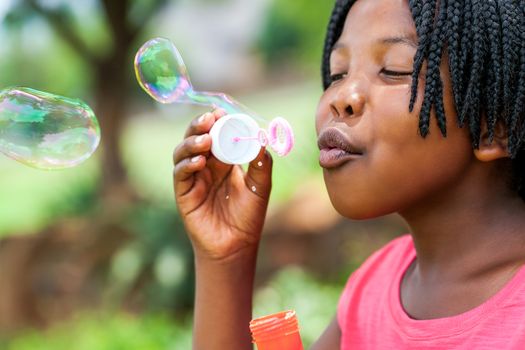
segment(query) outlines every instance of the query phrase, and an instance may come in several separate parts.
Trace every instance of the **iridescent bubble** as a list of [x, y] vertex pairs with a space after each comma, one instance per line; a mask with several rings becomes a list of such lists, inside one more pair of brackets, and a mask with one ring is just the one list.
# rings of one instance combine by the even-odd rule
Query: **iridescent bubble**
[[161, 38], [155, 38], [145, 43], [136, 54], [135, 61], [135, 71], [139, 82], [142, 88], [154, 99], [162, 103], [170, 103], [180, 101], [188, 102], [186, 96], [188, 92], [192, 90], [191, 83], [187, 74], [187, 70], [180, 54], [171, 41]]
[[180, 53], [175, 46], [170, 40], [163, 38], [155, 38], [146, 42], [138, 51], [135, 57], [134, 64], [137, 79], [141, 87], [155, 100], [162, 103], [187, 103], [225, 109], [224, 110], [229, 113], [246, 113], [257, 119], [261, 119], [252, 111], [226, 94], [213, 92], [203, 92], [195, 91], [193, 87], [185, 64]]
[[229, 114], [215, 123], [210, 131], [212, 138], [212, 153], [221, 161], [228, 164], [243, 164], [255, 159], [261, 148], [268, 146], [280, 156], [286, 156], [293, 148], [294, 140], [293, 132], [288, 122], [282, 118], [276, 118], [270, 122], [268, 133], [260, 128], [254, 119], [266, 121], [230, 96], [223, 93], [196, 91], [192, 86], [187, 69], [179, 52], [175, 46], [170, 40], [162, 38], [156, 38], [150, 40], [143, 45], [136, 54], [134, 63], [136, 76], [141, 87], [154, 99], [162, 103], [189, 103], [223, 109]]
[[28, 88], [7, 88], [0, 92], [0, 152], [20, 162], [33, 167], [43, 169], [57, 169], [75, 166], [89, 158], [96, 149], [100, 141], [100, 130], [98, 122], [91, 108], [78, 99], [72, 99]]

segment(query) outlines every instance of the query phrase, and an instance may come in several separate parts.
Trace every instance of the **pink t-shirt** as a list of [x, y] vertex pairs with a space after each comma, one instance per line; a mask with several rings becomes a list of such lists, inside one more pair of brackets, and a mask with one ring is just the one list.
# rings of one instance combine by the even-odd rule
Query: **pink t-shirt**
[[456, 316], [427, 320], [416, 320], [407, 315], [402, 306], [400, 299], [400, 283], [405, 272], [416, 256], [411, 235], [406, 235], [392, 241], [386, 246], [372, 255], [349, 279], [339, 302], [337, 316], [342, 335], [341, 350], [370, 349], [477, 349], [525, 349], [525, 267], [521, 268], [511, 280], [495, 295], [478, 307]]

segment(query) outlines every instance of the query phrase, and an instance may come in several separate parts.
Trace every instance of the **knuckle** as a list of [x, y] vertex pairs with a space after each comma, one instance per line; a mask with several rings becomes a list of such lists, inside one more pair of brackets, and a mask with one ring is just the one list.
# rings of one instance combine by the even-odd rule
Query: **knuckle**
[[179, 155], [181, 152], [181, 150], [182, 144], [180, 144], [176, 146], [172, 154], [173, 162], [176, 163]]

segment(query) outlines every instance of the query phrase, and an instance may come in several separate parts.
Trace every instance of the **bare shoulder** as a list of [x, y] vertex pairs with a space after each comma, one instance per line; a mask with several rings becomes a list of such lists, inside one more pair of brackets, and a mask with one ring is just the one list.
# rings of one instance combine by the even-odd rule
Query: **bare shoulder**
[[340, 345], [341, 333], [337, 319], [335, 316], [329, 325], [320, 337], [310, 349], [311, 350], [336, 350], [340, 349]]

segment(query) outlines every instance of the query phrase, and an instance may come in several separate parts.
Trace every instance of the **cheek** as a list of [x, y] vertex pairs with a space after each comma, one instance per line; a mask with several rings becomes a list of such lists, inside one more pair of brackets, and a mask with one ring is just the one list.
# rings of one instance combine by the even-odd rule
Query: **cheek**
[[332, 175], [324, 173], [328, 188], [333, 204], [342, 215], [355, 219], [365, 219], [379, 216], [402, 210], [435, 193], [439, 193], [460, 179], [473, 154], [470, 145], [468, 134], [451, 123], [447, 139], [442, 136], [435, 122], [435, 116], [432, 116], [430, 134], [424, 139], [418, 134], [420, 97], [412, 113], [407, 110], [410, 97], [409, 87], [401, 87], [380, 91], [375, 95], [369, 113], [365, 117], [369, 119], [360, 125], [359, 132], [367, 141], [368, 146], [366, 160], [347, 169], [347, 174]]
[[418, 132], [418, 126], [419, 122], [418, 113], [422, 102], [420, 98], [417, 99], [413, 112], [409, 113], [410, 89], [410, 85], [406, 84], [404, 85], [383, 87], [377, 88], [371, 96], [371, 112], [368, 116], [368, 123], [370, 131], [368, 136], [372, 143], [372, 152], [377, 148], [381, 149], [385, 148], [394, 152], [402, 152], [410, 150], [410, 140], [419, 137]]
[[317, 108], [315, 118], [315, 126], [317, 135], [319, 135], [319, 133], [323, 125], [325, 125], [328, 120], [330, 116], [330, 105], [328, 101], [329, 101], [329, 92], [324, 92], [322, 96], [320, 98]]

